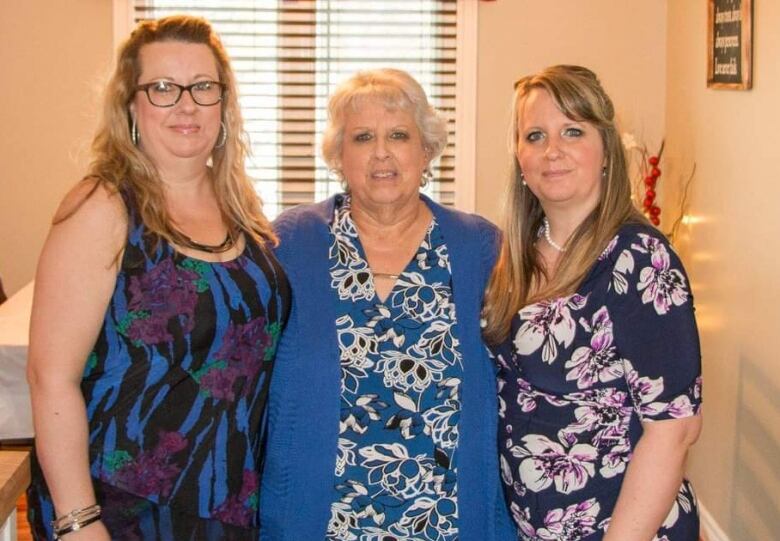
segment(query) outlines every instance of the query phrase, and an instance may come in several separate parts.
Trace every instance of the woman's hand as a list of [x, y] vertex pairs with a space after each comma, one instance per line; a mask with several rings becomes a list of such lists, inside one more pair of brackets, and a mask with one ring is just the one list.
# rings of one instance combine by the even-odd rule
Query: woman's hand
[[702, 416], [699, 414], [691, 417], [643, 423], [643, 434], [637, 444], [626, 471], [622, 486], [604, 541], [649, 541], [653, 539], [672, 507], [683, 479], [685, 461], [688, 449], [697, 439], [701, 429]]
[[[118, 256], [124, 245], [127, 232], [126, 212], [120, 197], [89, 181], [83, 181], [66, 196], [58, 212], [58, 217], [67, 217], [53, 225], [43, 249], [37, 271], [31, 320], [28, 377], [32, 403], [37, 455], [54, 502], [57, 516], [95, 504], [95, 497], [89, 471], [87, 446], [88, 430], [86, 411], [80, 384], [87, 359], [94, 345], [116, 282]], [[102, 526], [91, 531], [105, 531]]]

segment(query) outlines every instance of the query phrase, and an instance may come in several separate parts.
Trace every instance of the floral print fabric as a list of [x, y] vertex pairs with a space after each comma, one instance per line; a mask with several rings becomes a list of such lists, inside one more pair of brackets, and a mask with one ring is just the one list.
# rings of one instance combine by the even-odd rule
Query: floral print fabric
[[371, 271], [362, 251], [347, 197], [336, 207], [330, 251], [332, 289], [338, 304], [336, 325], [340, 354], [341, 380], [341, 415], [336, 474], [327, 539], [345, 541], [393, 539], [411, 541], [455, 541], [458, 537], [457, 516], [457, 459], [462, 363], [459, 347], [455, 306], [452, 299], [451, 276], [447, 247], [434, 219], [413, 259], [401, 275], [386, 300], [377, 298]]
[[[513, 320], [509, 339], [493, 350], [499, 367], [500, 442], [502, 477], [511, 513], [519, 529], [519, 540], [570, 541], [601, 539], [608, 525], [631, 454], [642, 432], [641, 423], [696, 415], [701, 405], [700, 355], [690, 287], [679, 260], [667, 242], [648, 226], [624, 225], [596, 263], [578, 291], [570, 296], [535, 303], [520, 310]], [[694, 493], [686, 480], [670, 513], [656, 537], [658, 541], [698, 540], [698, 522]]]
[[[100, 334], [86, 365], [82, 386], [88, 413], [91, 472], [96, 484], [128, 494], [128, 498], [170, 508], [176, 516], [191, 517], [180, 520], [175, 539], [190, 538], [190, 532], [227, 530], [206, 525], [198, 518], [247, 529], [256, 528], [259, 479], [265, 433], [263, 418], [277, 341], [289, 309], [290, 292], [286, 279], [271, 251], [248, 240], [244, 252], [229, 263], [212, 263], [181, 255], [162, 240], [157, 241], [138, 220], [131, 200], [127, 198], [130, 225], [129, 234], [115, 288]], [[125, 528], [133, 516], [126, 507], [122, 511]], [[49, 498], [40, 478], [40, 498]], [[104, 515], [112, 517], [112, 510], [104, 507]]]

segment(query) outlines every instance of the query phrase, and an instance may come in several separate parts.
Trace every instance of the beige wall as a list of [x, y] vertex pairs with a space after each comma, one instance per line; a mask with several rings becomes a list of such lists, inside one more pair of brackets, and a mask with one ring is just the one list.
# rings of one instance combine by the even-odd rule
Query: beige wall
[[476, 211], [496, 222], [499, 216], [509, 165], [507, 134], [513, 82], [520, 76], [535, 72], [546, 66], [561, 63], [580, 64], [595, 70], [614, 102], [622, 129], [633, 133], [652, 147], [659, 145], [664, 129], [666, 54], [666, 2], [637, 0], [553, 0], [501, 0], [479, 4]]
[[83, 174], [89, 140], [94, 129], [97, 98], [101, 79], [110, 65], [112, 46], [112, 2], [108, 0], [72, 0], [62, 1], [40, 0], [0, 0], [0, 76], [4, 83], [0, 88], [0, 225], [0, 275], [7, 293], [11, 294], [33, 278], [36, 261], [57, 203], [68, 188]]
[[671, 1], [668, 5], [667, 137], [669, 154], [666, 169], [673, 176], [696, 166], [691, 214], [697, 221], [686, 230], [683, 254], [693, 283], [703, 350], [705, 389], [705, 425], [701, 439], [692, 452], [690, 468], [699, 496], [731, 540], [775, 540], [780, 532], [780, 380], [777, 345], [780, 328], [780, 287], [777, 274], [780, 240], [780, 163], [778, 159], [780, 115], [780, 1], [754, 2], [754, 88], [748, 91], [712, 90], [706, 88], [706, 2]]

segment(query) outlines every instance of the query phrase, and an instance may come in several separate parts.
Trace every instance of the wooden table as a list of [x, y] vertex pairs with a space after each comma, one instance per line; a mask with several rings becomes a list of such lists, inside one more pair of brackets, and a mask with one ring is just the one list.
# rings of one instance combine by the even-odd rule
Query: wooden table
[[[28, 451], [18, 451], [0, 450], [0, 541], [7, 535], [9, 539], [15, 538], [16, 522], [16, 517], [15, 513], [17, 500], [30, 484], [30, 460]], [[6, 524], [10, 516], [11, 520]]]

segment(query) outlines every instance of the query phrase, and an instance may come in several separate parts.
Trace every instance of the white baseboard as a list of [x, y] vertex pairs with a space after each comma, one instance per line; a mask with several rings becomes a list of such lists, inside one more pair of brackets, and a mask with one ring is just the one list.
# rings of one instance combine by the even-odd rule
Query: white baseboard
[[17, 541], [17, 522], [16, 509], [14, 508], [11, 512], [6, 520], [7, 521], [0, 526], [0, 541]]
[[704, 541], [730, 541], [729, 537], [726, 534], [720, 527], [712, 515], [707, 510], [703, 503], [699, 499], [698, 504], [701, 526], [701, 534]]

